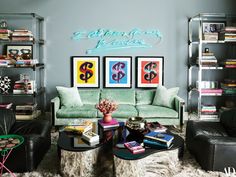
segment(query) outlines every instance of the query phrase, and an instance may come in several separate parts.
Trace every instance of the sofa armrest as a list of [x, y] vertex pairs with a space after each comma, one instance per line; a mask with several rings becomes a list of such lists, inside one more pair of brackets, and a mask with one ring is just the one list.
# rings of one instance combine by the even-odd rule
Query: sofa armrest
[[180, 121], [180, 125], [183, 125], [183, 116], [185, 103], [184, 99], [180, 98], [179, 96], [175, 96], [174, 100], [175, 102], [175, 109], [178, 113], [178, 114]]
[[52, 99], [51, 102], [51, 109], [52, 115], [51, 113], [52, 117], [52, 124], [55, 125], [55, 120], [57, 117], [56, 118], [56, 113], [60, 108], [60, 98], [58, 97], [56, 97]]

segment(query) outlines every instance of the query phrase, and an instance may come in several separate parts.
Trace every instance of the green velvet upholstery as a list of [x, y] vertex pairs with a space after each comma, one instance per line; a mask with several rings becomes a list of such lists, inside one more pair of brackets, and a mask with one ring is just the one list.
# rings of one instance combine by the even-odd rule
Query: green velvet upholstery
[[155, 117], [166, 118], [178, 118], [178, 112], [172, 109], [165, 107], [150, 105], [140, 105], [136, 106], [138, 113], [138, 115], [141, 117], [145, 117], [143, 118], [147, 117], [151, 118]]
[[85, 105], [84, 103], [84, 105], [80, 107], [76, 107], [72, 108], [63, 107], [57, 111], [56, 116], [59, 118], [92, 118], [97, 117], [97, 109], [93, 106], [95, 105]]
[[154, 96], [155, 96], [155, 90], [136, 90], [136, 105], [143, 105], [152, 104]]
[[105, 89], [101, 90], [101, 96], [100, 100], [105, 99], [107, 99], [112, 100], [119, 104], [122, 104], [135, 105], [135, 90], [133, 89]]
[[94, 105], [98, 103], [99, 102], [100, 94], [100, 90], [98, 89], [94, 89], [96, 90], [79, 90], [79, 93], [83, 104], [89, 104]]
[[[126, 118], [134, 116], [138, 116], [138, 113], [135, 107], [136, 106], [128, 105], [120, 105], [122, 104], [118, 105], [118, 109], [112, 113], [112, 117], [117, 118]], [[101, 118], [103, 117], [103, 115], [99, 110], [98, 112], [98, 117]]]

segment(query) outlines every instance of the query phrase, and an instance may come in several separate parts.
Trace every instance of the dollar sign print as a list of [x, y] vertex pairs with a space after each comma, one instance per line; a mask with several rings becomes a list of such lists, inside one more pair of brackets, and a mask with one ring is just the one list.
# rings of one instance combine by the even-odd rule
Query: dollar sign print
[[112, 74], [112, 79], [118, 83], [119, 83], [121, 79], [125, 76], [125, 72], [121, 69], [124, 69], [125, 67], [125, 63], [121, 62], [119, 62], [117, 63], [112, 66], [112, 70], [114, 74]]
[[144, 67], [144, 71], [147, 73], [144, 75], [144, 79], [149, 82], [151, 83], [153, 79], [157, 76], [157, 72], [154, 70], [157, 66], [157, 64], [153, 62], [151, 62], [147, 63]]
[[79, 74], [81, 75], [79, 76], [81, 80], [82, 80], [86, 83], [87, 83], [89, 79], [93, 76], [93, 72], [94, 71], [90, 70], [93, 66], [93, 63], [88, 62], [84, 62], [82, 65], [81, 63], [80, 70], [83, 74]]

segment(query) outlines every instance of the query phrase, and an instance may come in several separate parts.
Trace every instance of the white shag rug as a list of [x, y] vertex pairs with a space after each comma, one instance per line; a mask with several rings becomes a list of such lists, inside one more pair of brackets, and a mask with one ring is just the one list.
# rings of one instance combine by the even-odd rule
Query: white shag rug
[[[221, 172], [217, 172], [207, 171], [202, 170], [198, 163], [196, 162], [194, 158], [185, 148], [184, 156], [182, 160], [178, 162], [180, 164], [175, 164], [174, 166], [170, 159], [163, 157], [163, 162], [161, 163], [156, 164], [157, 170], [156, 169], [157, 174], [155, 175], [155, 169], [153, 170], [154, 174], [150, 175], [149, 173], [144, 175], [146, 177], [150, 177], [154, 176], [159, 177], [228, 177], [225, 173]], [[58, 170], [59, 168], [59, 160], [57, 156], [57, 148], [56, 141], [57, 143], [58, 132], [54, 132], [53, 134], [52, 132], [52, 144], [50, 149], [36, 170], [32, 172], [22, 173], [16, 173], [15, 175], [18, 177], [61, 177]], [[100, 168], [103, 169], [100, 176], [103, 177], [113, 177], [113, 173], [112, 168], [105, 168], [101, 166]], [[4, 176], [2, 177], [10, 177], [11, 175], [6, 173], [2, 175]], [[108, 161], [109, 164], [112, 165], [112, 161]], [[107, 166], [106, 162], [104, 162], [104, 165]], [[184, 133], [179, 133], [183, 136]], [[130, 177], [132, 176], [131, 174]]]

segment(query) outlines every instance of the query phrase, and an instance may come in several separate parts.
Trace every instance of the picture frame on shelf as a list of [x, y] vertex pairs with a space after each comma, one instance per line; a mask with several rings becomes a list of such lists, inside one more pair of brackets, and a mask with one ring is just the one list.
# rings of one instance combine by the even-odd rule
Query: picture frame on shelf
[[74, 56], [71, 58], [72, 76], [72, 85], [73, 87], [84, 88], [99, 88], [100, 83], [99, 74], [99, 63], [100, 57], [98, 56]]
[[139, 88], [156, 88], [159, 84], [163, 85], [164, 83], [164, 57], [162, 56], [140, 56], [136, 57], [136, 87]]
[[6, 47], [6, 51], [7, 57], [9, 57], [13, 59], [33, 59], [33, 45], [7, 45]]
[[131, 88], [132, 86], [132, 57], [130, 56], [105, 56], [104, 59], [104, 72], [105, 70], [104, 77], [104, 87], [107, 88]]
[[203, 22], [202, 25], [203, 34], [208, 33], [218, 33], [222, 31], [225, 27], [225, 23], [223, 22]]

